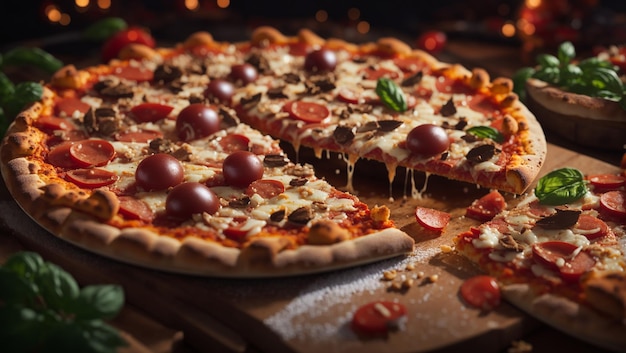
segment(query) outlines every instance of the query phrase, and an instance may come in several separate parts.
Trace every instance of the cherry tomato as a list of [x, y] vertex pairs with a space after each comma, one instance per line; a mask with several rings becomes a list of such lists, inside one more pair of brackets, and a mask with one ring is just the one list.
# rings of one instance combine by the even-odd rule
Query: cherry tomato
[[222, 79], [212, 79], [209, 83], [204, 93], [205, 97], [217, 99], [219, 102], [226, 103], [230, 103], [234, 94], [235, 89], [234, 85], [230, 82], [226, 80]]
[[412, 129], [407, 135], [406, 144], [407, 148], [413, 153], [425, 156], [433, 156], [442, 153], [448, 149], [450, 145], [450, 141], [446, 132], [442, 127], [432, 124], [422, 124]]
[[597, 239], [609, 234], [610, 230], [609, 226], [605, 222], [598, 218], [587, 214], [580, 214], [575, 229], [581, 231], [584, 236], [590, 240]]
[[321, 104], [313, 102], [301, 101], [292, 101], [284, 105], [283, 110], [289, 113], [291, 117], [309, 123], [317, 123], [321, 122], [327, 118], [331, 114], [327, 107]]
[[395, 329], [402, 325], [407, 316], [407, 310], [405, 306], [399, 303], [388, 301], [375, 301], [366, 304], [360, 307], [354, 312], [351, 323], [352, 330], [359, 334], [376, 336], [377, 335], [386, 335], [390, 330]]
[[135, 121], [140, 123], [151, 122], [155, 122], [162, 119], [166, 118], [173, 109], [173, 107], [167, 105], [156, 103], [142, 103], [131, 108], [130, 112], [132, 113], [132, 116]]
[[184, 178], [184, 170], [183, 166], [179, 160], [172, 156], [164, 153], [160, 153], [146, 157], [139, 163], [135, 172], [135, 178], [138, 185], [146, 190], [163, 190], [177, 185], [183, 182]]
[[237, 187], [246, 188], [254, 181], [262, 178], [264, 171], [263, 162], [254, 154], [247, 151], [235, 151], [225, 158], [222, 168], [225, 181], [229, 185]]
[[102, 59], [105, 63], [117, 57], [122, 48], [129, 44], [134, 43], [142, 44], [152, 48], [155, 48], [156, 42], [150, 33], [140, 27], [132, 26], [116, 33], [104, 42], [102, 49]]
[[209, 106], [201, 103], [193, 103], [181, 110], [176, 121], [176, 130], [179, 138], [183, 141], [189, 141], [205, 137], [219, 131], [220, 127], [220, 120], [216, 111]]
[[248, 231], [235, 226], [236, 227], [229, 227], [223, 230], [223, 235], [232, 240], [239, 241], [246, 239]]
[[332, 50], [326, 49], [317, 49], [319, 50], [314, 50], [305, 55], [305, 59], [304, 66], [307, 71], [312, 72], [327, 72], [335, 70], [337, 63], [337, 58], [336, 54]]
[[602, 210], [612, 217], [626, 221], [626, 191], [618, 190], [614, 190], [603, 193], [600, 197], [600, 205]]
[[84, 114], [90, 109], [90, 105], [81, 101], [81, 100], [77, 98], [72, 97], [70, 98], [64, 98], [55, 103], [54, 111], [55, 115], [61, 116], [63, 114], [68, 117], [72, 117], [77, 110], [80, 114]]
[[231, 67], [231, 71], [228, 77], [236, 84], [241, 85], [245, 85], [254, 82], [258, 77], [258, 73], [255, 67], [248, 63], [244, 63], [242, 64], [236, 64]]
[[186, 219], [190, 217], [194, 214], [199, 214], [203, 213], [214, 214], [220, 208], [219, 199], [211, 189], [200, 183], [194, 182], [187, 182], [175, 186], [168, 194], [166, 201], [166, 214], [172, 217], [182, 219]]
[[421, 49], [434, 54], [440, 52], [445, 46], [447, 41], [447, 37], [445, 33], [440, 31], [426, 31], [418, 37], [416, 42], [417, 48]]
[[425, 207], [420, 207], [416, 207], [415, 216], [418, 223], [425, 228], [429, 230], [441, 232], [445, 228], [449, 222], [451, 216], [449, 213], [434, 209]]
[[254, 181], [247, 187], [246, 192], [247, 195], [250, 196], [257, 194], [263, 198], [267, 199], [278, 195], [284, 192], [285, 188], [283, 183], [277, 180], [269, 179], [259, 179]]
[[115, 148], [111, 143], [105, 140], [94, 139], [90, 139], [77, 142], [71, 145], [69, 150], [70, 156], [77, 164], [83, 167], [96, 166], [103, 166], [113, 159], [115, 155]]
[[502, 195], [496, 190], [494, 190], [476, 200], [466, 209], [465, 215], [470, 218], [484, 222], [490, 220], [506, 208], [506, 201]]
[[478, 275], [465, 280], [460, 287], [460, 293], [462, 298], [469, 304], [474, 307], [484, 310], [492, 310], [500, 304], [501, 300], [501, 295], [500, 288], [495, 278], [487, 275]]
[[241, 150], [242, 151], [246, 151], [249, 149], [250, 139], [244, 135], [238, 134], [230, 134], [222, 137], [219, 141], [219, 143], [225, 153], [230, 153]]
[[83, 169], [77, 169], [71, 170], [66, 173], [66, 178], [75, 184], [80, 187], [87, 188], [95, 188], [104, 186], [112, 184], [118, 180], [118, 176], [114, 173], [110, 171], [104, 169], [96, 168], [85, 168]]
[[595, 264], [595, 260], [585, 251], [580, 251], [574, 256], [574, 252], [578, 250], [578, 246], [564, 241], [545, 241], [547, 242], [536, 243], [532, 245], [533, 258], [536, 262], [560, 273], [562, 278], [567, 281], [576, 281]]
[[117, 196], [120, 202], [119, 213], [130, 219], [137, 219], [148, 222], [154, 218], [154, 214], [148, 205], [143, 201], [130, 196]]
[[603, 191], [613, 190], [617, 189], [626, 184], [626, 177], [616, 174], [598, 174], [592, 175], [587, 177], [591, 185]]

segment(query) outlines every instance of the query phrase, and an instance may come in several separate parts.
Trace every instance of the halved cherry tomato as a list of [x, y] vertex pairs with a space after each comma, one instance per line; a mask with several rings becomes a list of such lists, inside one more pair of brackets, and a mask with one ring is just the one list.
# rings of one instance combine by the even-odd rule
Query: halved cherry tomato
[[465, 280], [460, 287], [460, 293], [462, 298], [471, 306], [485, 310], [492, 310], [500, 304], [501, 300], [501, 294], [499, 285], [494, 277], [485, 275], [478, 275]]
[[381, 300], [368, 303], [358, 308], [353, 315], [351, 323], [351, 327], [356, 333], [366, 335], [386, 335], [390, 330], [397, 329], [407, 317], [407, 309], [403, 304], [394, 302]]
[[76, 126], [70, 121], [68, 119], [51, 116], [44, 116], [37, 119], [34, 123], [36, 127], [46, 132], [52, 132], [56, 130], [63, 130], [67, 131], [76, 129]]
[[238, 134], [230, 134], [223, 137], [219, 140], [219, 143], [222, 148], [224, 152], [229, 153], [236, 151], [248, 151], [249, 147], [250, 139], [244, 135]]
[[490, 220], [506, 208], [506, 201], [502, 195], [496, 190], [494, 190], [476, 200], [466, 209], [466, 215], [467, 217], [481, 221], [486, 221]]
[[447, 225], [449, 223], [451, 215], [449, 213], [434, 209], [433, 208], [421, 207], [416, 207], [415, 215], [417, 222], [425, 228], [429, 230], [441, 232]]
[[48, 162], [53, 165], [65, 169], [74, 169], [82, 166], [74, 160], [70, 155], [70, 149], [75, 142], [63, 142], [51, 149], [47, 156]]
[[60, 100], [55, 104], [54, 111], [55, 114], [61, 116], [59, 115], [65, 114], [65, 116], [70, 117], [77, 111], [84, 115], [90, 108], [90, 105], [82, 101], [79, 98], [71, 97], [69, 98], [64, 98]]
[[263, 198], [267, 199], [278, 195], [284, 192], [285, 188], [283, 183], [277, 180], [269, 179], [259, 179], [254, 181], [247, 187], [246, 192], [247, 195], [250, 196], [257, 194]]
[[90, 139], [77, 142], [71, 145], [69, 151], [71, 158], [79, 165], [83, 167], [96, 166], [101, 166], [106, 164], [114, 158], [115, 154], [115, 148], [111, 143], [105, 140], [95, 139]]
[[173, 109], [173, 107], [167, 105], [156, 103], [143, 103], [138, 105], [131, 108], [131, 112], [134, 120], [140, 123], [149, 122], [155, 122], [162, 119], [166, 118]]
[[117, 181], [118, 177], [115, 173], [104, 169], [96, 168], [84, 168], [80, 169], [70, 170], [65, 174], [67, 179], [80, 187], [87, 188], [95, 188], [104, 186], [112, 184]]
[[284, 105], [283, 110], [289, 113], [292, 118], [298, 119], [308, 123], [317, 123], [321, 122], [327, 118], [330, 114], [329, 109], [325, 106], [321, 104], [313, 102], [303, 101], [292, 101]]
[[610, 232], [610, 228], [605, 222], [598, 218], [587, 214], [581, 214], [578, 218], [577, 224], [575, 225], [575, 229], [580, 230], [584, 236], [590, 240], [598, 239], [605, 236]]
[[606, 212], [609, 216], [614, 217], [622, 221], [626, 221], [626, 191], [620, 190], [614, 190], [603, 193], [600, 197], [600, 205], [602, 210]]
[[123, 142], [131, 142], [146, 143], [155, 139], [163, 136], [162, 132], [150, 130], [140, 130], [138, 131], [126, 131], [115, 134], [115, 140]]
[[102, 59], [105, 63], [112, 59], [117, 57], [122, 48], [132, 43], [136, 43], [145, 45], [154, 49], [156, 42], [150, 33], [143, 29], [135, 26], [132, 26], [118, 32], [105, 41], [102, 48]]
[[134, 81], [141, 82], [150, 81], [154, 78], [154, 73], [148, 69], [131, 66], [118, 66], [113, 69], [112, 74], [121, 78]]
[[591, 175], [587, 177], [591, 185], [595, 187], [604, 191], [614, 190], [620, 188], [622, 186], [626, 185], [626, 177], [616, 174], [598, 174], [594, 175]]
[[564, 241], [545, 241], [547, 242], [536, 243], [532, 245], [533, 258], [536, 262], [542, 264], [551, 269], [558, 271], [563, 280], [573, 282], [578, 281], [582, 275], [593, 267], [596, 261], [587, 251], [574, 252], [578, 250], [578, 246]]
[[236, 227], [229, 227], [223, 230], [223, 235], [232, 240], [239, 241], [241, 241], [245, 239], [247, 235], [248, 231], [244, 230], [239, 227], [235, 226]]
[[130, 196], [118, 196], [119, 202], [120, 200], [119, 212], [126, 217], [132, 219], [138, 219], [146, 222], [151, 221], [154, 217], [154, 213], [147, 204], [143, 201]]

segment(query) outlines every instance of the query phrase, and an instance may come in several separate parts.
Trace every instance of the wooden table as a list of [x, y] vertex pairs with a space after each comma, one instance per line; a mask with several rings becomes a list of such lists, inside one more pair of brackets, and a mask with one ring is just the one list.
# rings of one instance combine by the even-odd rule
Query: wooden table
[[[0, 231], [0, 253], [4, 259], [12, 252], [26, 249], [36, 251], [49, 261], [57, 263], [77, 278], [81, 285], [97, 283], [116, 283], [124, 285], [128, 305], [113, 323], [131, 337], [130, 352], [283, 352], [287, 353], [332, 352], [384, 352], [463, 351], [504, 352], [518, 340], [531, 343], [535, 353], [560, 351], [601, 352], [598, 348], [552, 329], [505, 303], [492, 312], [484, 313], [465, 307], [456, 295], [463, 279], [473, 274], [463, 259], [453, 254], [441, 254], [440, 245], [448, 244], [455, 233], [467, 225], [467, 220], [453, 222], [442, 236], [436, 237], [423, 232], [415, 222], [412, 213], [417, 205], [439, 207], [459, 217], [469, 202], [485, 191], [466, 184], [431, 176], [424, 198], [403, 198], [404, 173], [399, 173], [393, 185], [394, 201], [390, 201], [384, 168], [362, 161], [357, 164], [355, 186], [361, 199], [371, 206], [384, 203], [391, 206], [394, 219], [401, 228], [416, 238], [417, 250], [409, 259], [397, 258], [353, 269], [295, 278], [242, 280], [206, 278], [159, 272], [113, 261], [91, 253], [59, 239], [40, 228], [19, 209], [3, 186], [0, 190], [0, 217], [3, 221]], [[408, 306], [410, 315], [406, 330], [391, 335], [388, 339], [363, 340], [354, 338], [346, 324], [350, 315], [359, 304], [378, 298], [399, 300]], [[617, 171], [621, 152], [586, 150], [546, 133], [550, 144], [543, 173], [562, 166], [575, 167], [587, 173]], [[510, 75], [519, 64], [515, 49], [452, 41], [442, 59], [486, 68], [493, 76]], [[403, 269], [409, 261], [427, 276], [438, 275], [437, 282], [422, 280], [406, 291], [389, 290], [388, 283], [382, 281], [382, 273], [388, 269]], [[299, 157], [316, 165], [319, 174], [338, 186], [345, 182], [345, 171], [337, 158], [318, 160], [305, 152]], [[423, 175], [416, 175], [418, 185], [423, 182]]]

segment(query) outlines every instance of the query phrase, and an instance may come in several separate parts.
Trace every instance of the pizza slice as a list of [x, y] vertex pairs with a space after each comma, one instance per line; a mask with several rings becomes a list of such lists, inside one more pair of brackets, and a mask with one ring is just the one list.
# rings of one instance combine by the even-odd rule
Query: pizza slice
[[477, 201], [468, 210], [467, 216], [480, 220], [478, 225], [456, 236], [455, 241], [456, 251], [466, 257], [491, 278], [488, 282], [482, 276], [467, 283], [465, 297], [468, 302], [491, 303], [486, 297], [482, 300], [476, 299], [493, 292], [494, 283], [499, 286], [502, 296], [531, 315], [563, 331], [602, 347], [621, 351], [626, 345], [626, 255], [623, 246], [626, 236], [626, 178], [624, 174], [602, 174], [586, 176], [576, 169], [562, 168], [548, 173], [539, 180], [536, 188], [518, 199], [509, 202], [501, 212], [475, 212], [476, 209], [492, 209], [495, 204], [493, 194]]
[[[359, 159], [375, 160], [385, 165], [392, 183], [398, 166], [514, 193], [522, 193], [534, 180], [545, 159], [546, 143], [542, 130], [535, 118], [520, 102], [512, 91], [512, 81], [504, 78], [491, 79], [486, 71], [481, 69], [468, 70], [461, 65], [445, 63], [394, 38], [382, 38], [376, 42], [358, 45], [335, 39], [323, 39], [308, 30], [301, 30], [296, 37], [288, 37], [270, 27], [260, 27], [255, 30], [250, 41], [240, 46], [247, 74], [242, 74], [241, 66], [225, 67], [217, 79], [233, 83], [233, 93], [226, 99], [238, 112], [243, 121], [264, 132], [291, 143], [297, 151], [303, 146], [311, 148], [320, 158], [323, 151], [336, 152], [343, 156], [351, 170]], [[210, 40], [202, 44], [208, 50], [219, 50], [221, 43]], [[213, 98], [224, 101], [221, 92], [214, 92]]]

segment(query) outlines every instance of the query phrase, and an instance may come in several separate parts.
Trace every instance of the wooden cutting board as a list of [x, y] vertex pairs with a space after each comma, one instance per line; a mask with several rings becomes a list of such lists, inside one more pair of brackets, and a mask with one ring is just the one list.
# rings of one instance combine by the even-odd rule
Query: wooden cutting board
[[[351, 269], [299, 277], [248, 280], [208, 278], [160, 272], [114, 261], [91, 253], [59, 239], [42, 229], [20, 210], [3, 187], [0, 205], [0, 213], [5, 229], [14, 233], [26, 246], [69, 271], [84, 285], [95, 283], [119, 283], [124, 287], [128, 303], [140, 308], [168, 327], [183, 330], [186, 341], [201, 351], [226, 352], [319, 353], [324, 352], [394, 353], [467, 350], [487, 352], [499, 352], [541, 324], [507, 303], [488, 313], [465, 306], [458, 296], [459, 287], [464, 279], [476, 273], [465, 260], [451, 252], [442, 252], [441, 247], [452, 244], [452, 237], [474, 222], [462, 217], [464, 210], [474, 199], [488, 191], [468, 184], [456, 182], [433, 176], [429, 177], [421, 198], [412, 196], [403, 170], [399, 170], [390, 190], [386, 170], [373, 162], [361, 161], [356, 164], [354, 187], [360, 198], [371, 206], [385, 204], [392, 208], [392, 215], [398, 226], [416, 239], [416, 249], [413, 254]], [[408, 308], [408, 320], [405, 328], [382, 339], [360, 339], [348, 328], [351, 315], [360, 305], [378, 299], [396, 300]], [[575, 167], [586, 173], [616, 172], [619, 168], [551, 144], [542, 174], [559, 167]], [[441, 236], [424, 231], [415, 221], [413, 213], [417, 205], [433, 207], [452, 213], [453, 220]], [[299, 151], [300, 162], [313, 162], [321, 175], [335, 185], [346, 185], [346, 166], [337, 156], [331, 155], [319, 160], [306, 151]], [[390, 289], [391, 282], [383, 279], [383, 272], [395, 269], [408, 278], [416, 278], [413, 286], [401, 290]], [[421, 189], [426, 178], [423, 174], [414, 174], [416, 188]], [[412, 264], [415, 268], [407, 271], [407, 264]], [[574, 341], [574, 347], [586, 348]]]

